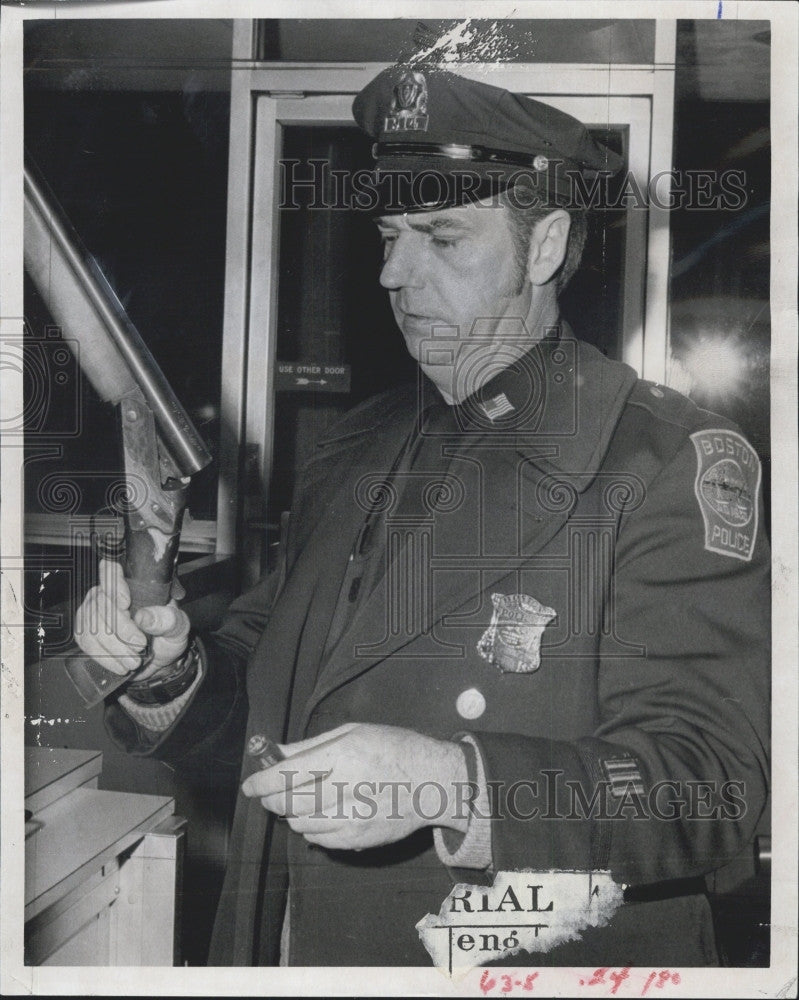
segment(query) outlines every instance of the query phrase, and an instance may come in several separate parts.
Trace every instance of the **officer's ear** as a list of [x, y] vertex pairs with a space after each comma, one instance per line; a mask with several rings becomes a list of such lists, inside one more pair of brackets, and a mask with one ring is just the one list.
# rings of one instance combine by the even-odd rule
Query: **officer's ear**
[[528, 275], [533, 285], [545, 285], [559, 269], [566, 256], [571, 219], [568, 213], [562, 209], [556, 209], [540, 220], [533, 229], [528, 260]]

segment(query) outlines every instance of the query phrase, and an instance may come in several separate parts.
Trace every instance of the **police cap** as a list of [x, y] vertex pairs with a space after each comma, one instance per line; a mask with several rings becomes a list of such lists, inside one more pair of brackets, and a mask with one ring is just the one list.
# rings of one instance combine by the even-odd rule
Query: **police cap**
[[431, 210], [454, 206], [484, 198], [520, 183], [535, 190], [542, 205], [568, 205], [575, 193], [574, 174], [588, 181], [602, 171], [613, 175], [624, 162], [616, 153], [594, 141], [585, 126], [573, 117], [545, 103], [435, 67], [408, 64], [393, 66], [383, 71], [355, 97], [352, 114], [360, 127], [375, 140], [373, 150], [379, 213]]

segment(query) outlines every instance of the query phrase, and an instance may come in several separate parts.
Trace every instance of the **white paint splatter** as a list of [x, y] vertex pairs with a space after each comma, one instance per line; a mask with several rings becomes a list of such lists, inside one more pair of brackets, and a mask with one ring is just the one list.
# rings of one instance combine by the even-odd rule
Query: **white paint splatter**
[[436, 42], [414, 54], [409, 61], [413, 63], [428, 60], [435, 54], [438, 61], [444, 63], [459, 61], [458, 50], [461, 46], [473, 43], [475, 32], [470, 28], [471, 18], [462, 21], [439, 37]]
[[48, 719], [41, 715], [37, 716], [32, 716], [28, 718], [29, 725], [41, 727], [45, 725], [53, 726], [57, 724], [84, 723], [87, 720], [80, 718], [66, 718], [56, 717]]
[[439, 36], [436, 40], [412, 55], [408, 61], [412, 64], [423, 62], [433, 62], [443, 65], [474, 62], [499, 64], [512, 58], [518, 51], [519, 43], [511, 39], [503, 32], [500, 22], [494, 21], [487, 25], [483, 23], [477, 24], [473, 18], [468, 18], [459, 22]]
[[167, 543], [171, 537], [158, 529], [159, 528], [152, 527], [147, 529], [153, 543], [154, 552], [156, 561], [160, 562], [166, 551]]

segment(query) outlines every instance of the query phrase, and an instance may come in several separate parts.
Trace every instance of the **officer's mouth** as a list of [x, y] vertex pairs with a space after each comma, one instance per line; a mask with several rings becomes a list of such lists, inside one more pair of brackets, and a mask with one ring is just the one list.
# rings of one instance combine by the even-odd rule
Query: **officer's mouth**
[[400, 325], [404, 328], [409, 327], [413, 329], [418, 329], [422, 328], [429, 331], [433, 325], [444, 325], [442, 321], [432, 316], [410, 312], [398, 308]]

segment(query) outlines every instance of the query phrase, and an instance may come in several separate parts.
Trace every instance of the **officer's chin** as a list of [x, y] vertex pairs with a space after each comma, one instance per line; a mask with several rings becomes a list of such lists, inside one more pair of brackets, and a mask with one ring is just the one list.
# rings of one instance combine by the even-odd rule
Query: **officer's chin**
[[408, 352], [414, 358], [425, 373], [451, 371], [455, 364], [456, 353], [451, 345], [447, 345], [446, 348], [438, 347], [431, 341], [429, 335], [414, 339], [405, 334], [405, 341]]
[[397, 324], [402, 335], [408, 352], [414, 360], [421, 364], [428, 361], [427, 355], [431, 354], [429, 341], [431, 337], [430, 327], [408, 322], [408, 318], [400, 314], [397, 318]]

